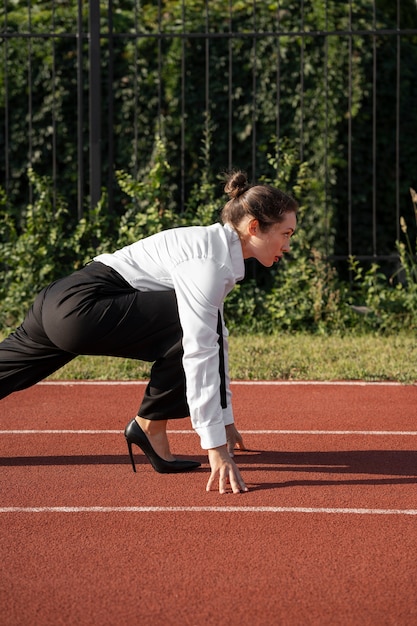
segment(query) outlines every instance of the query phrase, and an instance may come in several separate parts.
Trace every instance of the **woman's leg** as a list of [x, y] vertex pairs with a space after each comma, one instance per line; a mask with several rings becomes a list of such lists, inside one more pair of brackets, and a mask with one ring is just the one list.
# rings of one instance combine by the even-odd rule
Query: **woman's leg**
[[182, 365], [182, 331], [179, 320], [175, 291], [139, 292], [131, 287], [113, 270], [99, 263], [94, 263], [53, 286], [43, 309], [43, 322], [48, 336], [63, 350], [74, 353], [118, 356], [154, 362], [148, 384], [136, 419], [147, 435], [156, 452], [164, 459], [169, 461], [173, 459], [169, 447], [166, 431], [168, 419], [188, 417], [189, 413], [185, 390], [185, 377]]
[[115, 356], [153, 362], [150, 379], [140, 409], [140, 415], [150, 420], [161, 420], [186, 417], [189, 413], [185, 392], [185, 377], [182, 365], [182, 332], [174, 290], [151, 292], [140, 292], [132, 288], [114, 271], [100, 263], [94, 263], [82, 270], [52, 285], [49, 289], [42, 308], [42, 322], [47, 336], [53, 344], [66, 353]]
[[187, 417], [189, 413], [185, 391], [185, 379], [182, 363], [182, 332], [179, 320], [176, 298], [174, 291], [148, 292], [139, 292], [126, 283], [114, 270], [99, 263], [93, 263], [81, 270], [52, 284], [39, 295], [21, 327], [0, 345], [0, 397], [34, 384], [54, 371], [79, 354], [107, 355], [154, 361], [149, 382], [137, 418], [155, 447], [155, 451], [166, 460], [172, 459], [166, 434], [167, 419]]
[[0, 343], [0, 400], [14, 392], [30, 387], [54, 372], [73, 359], [74, 355], [57, 348], [49, 339], [43, 330], [42, 321], [42, 310], [46, 289], [44, 289], [38, 296], [21, 326]]
[[136, 420], [147, 436], [153, 448], [159, 456], [168, 461], [175, 460], [171, 453], [166, 432], [167, 426], [167, 415], [171, 418], [180, 418], [189, 416], [189, 410], [186, 398], [185, 381], [185, 376], [182, 364], [182, 357], [183, 353], [181, 340], [178, 340], [164, 356], [156, 360], [152, 367], [150, 380], [147, 386]]

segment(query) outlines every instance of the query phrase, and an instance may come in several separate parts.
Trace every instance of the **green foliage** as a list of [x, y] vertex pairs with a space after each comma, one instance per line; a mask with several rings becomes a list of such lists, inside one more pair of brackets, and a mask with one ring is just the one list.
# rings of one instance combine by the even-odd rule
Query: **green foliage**
[[[401, 271], [403, 272], [405, 280], [404, 281], [408, 287], [414, 290], [417, 289], [417, 264], [416, 260], [417, 246], [417, 242], [416, 245], [415, 250], [413, 250], [408, 231], [408, 227], [405, 218], [401, 215], [400, 220], [401, 229], [405, 240], [397, 242], [397, 249], [399, 254], [401, 266]], [[414, 189], [410, 188], [410, 193], [412, 201], [414, 214], [415, 223], [417, 224], [417, 194]]]
[[[416, 36], [387, 37], [362, 35], [344, 36], [337, 34], [359, 28], [363, 34], [374, 27], [374, 11], [377, 29], [397, 28], [397, 11], [388, 0], [349, 3], [305, 1], [302, 25], [298, 0], [256, 3], [256, 24], [253, 1], [165, 0], [161, 3], [118, 0], [113, 1], [113, 82], [102, 81], [103, 112], [112, 100], [114, 115], [112, 121], [102, 116], [102, 154], [107, 154], [108, 129], [113, 129], [116, 174], [115, 209], [109, 211], [107, 195], [78, 222], [74, 213], [76, 189], [77, 85], [76, 11], [74, 3], [15, 0], [0, 10], [7, 32], [26, 36], [4, 39], [5, 62], [0, 66], [0, 113], [9, 123], [8, 190], [0, 194], [0, 294], [1, 300], [0, 327], [17, 324], [35, 295], [45, 284], [83, 265], [99, 252], [111, 250], [168, 227], [215, 222], [223, 202], [222, 189], [215, 175], [233, 165], [246, 170], [252, 180], [272, 183], [292, 192], [300, 202], [299, 225], [290, 257], [272, 272], [248, 262], [247, 277], [225, 302], [228, 327], [241, 331], [306, 330], [317, 333], [344, 332], [351, 329], [390, 332], [402, 326], [417, 327], [415, 224], [402, 232], [403, 239], [397, 242], [393, 215], [396, 187], [394, 163], [399, 156], [399, 195], [402, 206], [414, 173], [416, 158], [416, 119], [412, 105], [416, 98], [415, 68], [417, 60]], [[373, 203], [378, 211], [378, 238], [385, 253], [399, 252], [399, 266], [390, 282], [377, 264], [366, 268], [352, 257], [347, 274], [337, 274], [328, 257], [347, 253], [347, 231], [351, 228], [353, 252], [372, 253], [369, 247]], [[417, 28], [415, 0], [402, 0], [399, 12], [401, 27]], [[102, 39], [102, 77], [109, 76], [110, 51]], [[83, 117], [88, 120], [88, 73], [84, 64]], [[101, 31], [108, 35], [108, 3], [101, 2]], [[399, 155], [395, 154], [397, 106], [401, 115]], [[397, 53], [401, 67], [399, 101], [393, 88], [397, 80]], [[36, 35], [53, 32], [64, 37], [26, 37], [30, 26]], [[375, 183], [371, 169], [373, 139], [377, 156]], [[82, 25], [87, 32], [88, 3], [83, 3]], [[372, 133], [373, 104], [377, 104], [376, 137]], [[5, 150], [0, 150], [0, 172], [6, 173]], [[85, 135], [83, 166], [87, 172], [88, 143]], [[112, 166], [103, 156], [103, 181]], [[53, 182], [50, 167], [56, 155], [56, 177]], [[88, 59], [88, 39], [83, 44], [83, 58]], [[333, 32], [329, 37], [308, 34], [321, 31]], [[352, 157], [349, 171], [348, 132]], [[266, 36], [247, 37], [254, 30]], [[204, 36], [207, 32], [217, 35], [212, 41]], [[376, 86], [372, 81], [376, 64]]]
[[[394, 252], [396, 232], [391, 208], [395, 206], [396, 116], [398, 105], [401, 118], [399, 142], [400, 199], [403, 204], [416, 160], [416, 119], [412, 104], [416, 99], [417, 83], [413, 77], [417, 59], [416, 35], [387, 36], [366, 34], [367, 30], [380, 29], [417, 26], [417, 13], [414, 0], [402, 0], [398, 11], [388, 0], [360, 1], [352, 3], [285, 0], [278, 2], [179, 0], [165, 0], [161, 3], [114, 0], [112, 16], [114, 38], [109, 38], [108, 2], [101, 2], [102, 180], [107, 180], [113, 168], [140, 182], [150, 170], [154, 148], [155, 127], [164, 136], [167, 167], [163, 186], [165, 210], [190, 211], [205, 206], [205, 212], [194, 219], [206, 223], [215, 215], [218, 192], [210, 199], [212, 180], [209, 174], [204, 182], [200, 166], [201, 146], [210, 134], [210, 151], [203, 173], [218, 172], [233, 166], [247, 170], [251, 180], [279, 177], [283, 156], [290, 145], [314, 174], [315, 181], [302, 201], [316, 209], [309, 218], [316, 248], [324, 254], [374, 253], [370, 248], [373, 203], [378, 209], [378, 242], [380, 254]], [[71, 208], [77, 205], [77, 109], [81, 104], [84, 120], [88, 120], [88, 37], [83, 38], [82, 67], [77, 68], [77, 3], [16, 0], [0, 8], [0, 15], [7, 32], [26, 36], [20, 39], [8, 38], [4, 41], [5, 61], [0, 68], [0, 116], [8, 119], [8, 211], [19, 219], [26, 209], [32, 191], [26, 180], [27, 168], [32, 166], [40, 176], [51, 177], [52, 162], [56, 162], [56, 184]], [[122, 217], [125, 213], [126, 197], [116, 176], [112, 211]], [[88, 183], [88, 133], [83, 132], [83, 169]], [[106, 162], [110, 130], [113, 143], [115, 164]], [[88, 3], [82, 3], [82, 28], [88, 33]], [[83, 72], [82, 102], [78, 102], [77, 69]], [[377, 182], [372, 179], [372, 146], [375, 138]], [[346, 249], [349, 209], [351, 213], [352, 250]], [[5, 151], [0, 150], [0, 180], [6, 171]], [[400, 55], [399, 98], [397, 103], [397, 41]], [[377, 136], [373, 138], [372, 119], [375, 96]], [[351, 171], [348, 166], [348, 132], [351, 138]], [[349, 36], [337, 34], [360, 28], [362, 34]], [[247, 36], [255, 30], [265, 36]], [[205, 33], [215, 34], [215, 39], [206, 39]], [[111, 103], [112, 120], [106, 115]], [[377, 84], [373, 84], [374, 62]], [[36, 36], [27, 38], [31, 28]]]
[[[263, 273], [263, 281], [251, 279], [239, 286], [239, 290], [232, 293], [226, 301], [225, 314], [230, 327], [240, 331], [268, 333], [285, 330], [297, 331], [306, 330], [313, 332], [330, 332], [343, 329], [348, 322], [350, 315], [350, 310], [344, 302], [344, 294], [346, 287], [340, 283], [335, 270], [316, 247], [324, 244], [316, 225], [324, 219], [324, 210], [317, 202], [317, 181], [307, 163], [301, 163], [296, 150], [284, 141], [287, 150], [270, 159], [278, 173], [275, 179], [263, 178], [263, 181], [277, 186], [289, 191], [296, 197], [302, 199], [298, 214], [298, 227], [291, 245], [291, 255], [282, 261], [278, 269], [268, 270], [268, 277]], [[275, 162], [278, 157], [280, 166]]]
[[101, 250], [108, 247], [109, 219], [103, 209], [102, 201], [94, 210], [89, 211], [80, 222], [74, 222], [62, 197], [53, 193], [51, 181], [44, 177], [39, 176], [30, 168], [28, 175], [34, 190], [35, 202], [29, 205], [20, 223], [7, 212], [5, 196], [1, 195], [0, 220], [0, 266], [2, 278], [0, 285], [0, 299], [2, 303], [0, 314], [0, 327], [13, 326], [20, 320], [38, 292], [49, 283], [82, 266]]
[[[340, 149], [335, 184], [331, 193], [335, 208], [334, 221], [336, 236], [334, 253], [338, 255], [381, 255], [394, 253], [398, 222], [394, 219], [398, 195], [400, 206], [404, 206], [408, 199], [408, 188], [415, 179], [415, 165], [417, 157], [417, 145], [415, 140], [417, 127], [413, 103], [417, 97], [417, 83], [415, 79], [415, 69], [417, 62], [416, 34], [398, 38], [380, 35], [373, 38], [369, 36], [352, 36], [352, 95], [349, 103], [347, 85], [344, 99], [340, 103], [345, 109], [345, 120], [339, 120], [336, 142]], [[376, 29], [417, 28], [417, 9], [414, 1], [406, 0], [398, 4], [385, 0], [375, 2], [354, 2], [352, 28], [370, 29], [375, 22]], [[376, 216], [376, 233], [377, 251], [374, 244], [373, 229], [374, 212]], [[401, 172], [397, 181], [396, 164]], [[346, 140], [350, 132], [350, 143]]]
[[[347, 300], [352, 304], [353, 309], [361, 311], [364, 318], [363, 325], [366, 329], [377, 329], [383, 331], [390, 332], [406, 328], [410, 330], [417, 330], [417, 273], [416, 252], [412, 247], [405, 218], [401, 217], [400, 222], [405, 241], [397, 241], [396, 244], [399, 256], [399, 265], [397, 269], [388, 281], [378, 264], [374, 263], [367, 270], [353, 257], [350, 262], [350, 268], [353, 276], [354, 286]], [[414, 210], [414, 214], [417, 222], [417, 196], [414, 190], [410, 189]]]
[[123, 171], [116, 171], [116, 177], [122, 190], [129, 198], [124, 215], [120, 218], [118, 245], [127, 245], [145, 236], [153, 234], [161, 230], [179, 225], [179, 217], [175, 213], [169, 176], [170, 166], [166, 159], [166, 145], [163, 139], [157, 136], [149, 171], [143, 171], [135, 178]]
[[[402, 307], [405, 313], [406, 323], [411, 325], [411, 328], [416, 329], [415, 316], [415, 312], [417, 308], [417, 241], [413, 249], [408, 232], [406, 220], [401, 215], [400, 222], [405, 241], [397, 241], [397, 248], [399, 255], [400, 268], [393, 277], [393, 279], [398, 278], [398, 282], [394, 286], [401, 296]], [[415, 226], [417, 223], [417, 194], [415, 190], [410, 187], [410, 191], [413, 207]]]
[[[3, 4], [0, 13], [2, 23], [9, 34], [17, 35], [3, 40], [2, 45], [5, 60], [0, 67], [0, 117], [8, 120], [8, 133], [9, 143], [7, 157], [9, 163], [8, 198], [8, 210], [19, 217], [24, 213], [32, 191], [32, 182], [26, 178], [27, 169], [32, 166], [40, 176], [52, 177], [52, 163], [55, 155], [56, 178], [52, 185], [57, 186], [69, 202], [69, 206], [76, 206], [77, 188], [77, 143], [77, 56], [75, 39], [68, 37], [68, 33], [77, 31], [77, 10], [73, 3], [27, 2], [17, 0]], [[4, 149], [0, 153], [0, 180], [4, 180], [6, 167]], [[86, 28], [88, 16], [88, 4], [84, 3], [83, 23]], [[83, 44], [83, 57], [88, 60], [88, 42]], [[45, 38], [37, 36], [46, 32], [53, 32], [58, 36]], [[88, 119], [87, 100], [83, 107], [84, 119]], [[88, 153], [85, 149], [86, 161], [84, 165], [87, 172]], [[31, 31], [36, 35], [32, 38], [27, 36]], [[5, 142], [3, 133], [0, 142]], [[87, 92], [87, 84], [82, 91]]]
[[[0, 328], [13, 327], [19, 322], [38, 291], [48, 283], [80, 267], [100, 252], [108, 251], [169, 227], [201, 223], [210, 224], [220, 205], [217, 195], [219, 184], [209, 181], [207, 172], [200, 174], [203, 184], [190, 195], [190, 206], [186, 205], [182, 212], [176, 211], [167, 185], [169, 166], [166, 160], [164, 139], [156, 136], [152, 165], [138, 182], [124, 172], [118, 172], [118, 179], [128, 199], [124, 216], [110, 218], [106, 208], [106, 197], [79, 222], [71, 221], [65, 201], [51, 190], [50, 181], [29, 170], [29, 177], [34, 188], [35, 202], [29, 206], [22, 222], [18, 223], [5, 209], [7, 203], [4, 191], [0, 192], [0, 267], [3, 277], [0, 287], [1, 302]], [[291, 255], [282, 261], [278, 269], [262, 271], [259, 267], [256, 280], [248, 270], [247, 278], [232, 291], [225, 303], [226, 322], [230, 330], [240, 333], [308, 332], [318, 334], [344, 333], [352, 330], [393, 333], [405, 327], [417, 329], [417, 273], [416, 256], [407, 235], [405, 220], [401, 221], [405, 241], [397, 242], [401, 266], [389, 282], [376, 263], [367, 269], [352, 256], [350, 263], [351, 283], [342, 282], [335, 269], [322, 253], [314, 247], [310, 231], [314, 228], [312, 207], [302, 204], [299, 211], [298, 226], [292, 245]], [[279, 180], [269, 181], [302, 197], [314, 195], [315, 181], [308, 169], [290, 150], [281, 157]], [[204, 154], [209, 145], [205, 144], [202, 149], [202, 165], [204, 169]], [[417, 217], [415, 192], [411, 191]]]
[[8, 213], [3, 210], [0, 217], [1, 231], [0, 264], [3, 270], [4, 279], [0, 286], [0, 297], [2, 302], [1, 321], [3, 325], [9, 320], [21, 315], [21, 310], [43, 286], [53, 280], [68, 258], [69, 243], [67, 238], [68, 226], [68, 212], [63, 202], [58, 198], [54, 209], [48, 181], [35, 175], [32, 169], [28, 174], [38, 200], [33, 204], [29, 205], [20, 225], [16, 223]]

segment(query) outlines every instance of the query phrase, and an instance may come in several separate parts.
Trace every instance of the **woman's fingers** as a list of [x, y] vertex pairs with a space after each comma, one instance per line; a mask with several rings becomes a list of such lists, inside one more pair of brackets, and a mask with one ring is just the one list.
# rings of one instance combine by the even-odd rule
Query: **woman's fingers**
[[228, 490], [228, 483], [230, 483], [231, 491], [236, 494], [249, 491], [241, 476], [237, 466], [236, 469], [223, 470], [217, 471], [212, 471], [206, 486], [206, 491], [210, 491], [216, 479], [217, 473], [219, 476], [219, 494], [225, 494]]
[[233, 493], [247, 492], [249, 490], [248, 489], [243, 480], [237, 467], [236, 468], [236, 472], [232, 471], [230, 472], [229, 477], [230, 485], [232, 489]]
[[212, 471], [207, 483], [206, 487], [206, 491], [210, 491], [216, 476], [216, 472]]
[[210, 491], [216, 479], [218, 479], [219, 489], [220, 494], [226, 493], [228, 489], [228, 481], [234, 494], [239, 492], [248, 490], [241, 476], [239, 469], [230, 456], [228, 452], [228, 447], [225, 443], [224, 445], [214, 448], [208, 450], [208, 455], [211, 469], [211, 473], [206, 486], [206, 491]]
[[235, 446], [237, 448], [240, 450], [247, 450], [247, 449], [244, 444], [243, 439], [240, 433], [238, 431], [237, 434]]
[[210, 491], [212, 487], [214, 482], [215, 482], [217, 473], [219, 473], [219, 493], [222, 494], [226, 493], [227, 489], [227, 486], [228, 478], [227, 474], [215, 471], [212, 471], [206, 486], [206, 491]]
[[233, 457], [235, 449], [241, 450], [247, 450], [243, 442], [243, 439], [241, 435], [233, 424], [226, 427], [227, 437], [227, 448], [230, 456]]

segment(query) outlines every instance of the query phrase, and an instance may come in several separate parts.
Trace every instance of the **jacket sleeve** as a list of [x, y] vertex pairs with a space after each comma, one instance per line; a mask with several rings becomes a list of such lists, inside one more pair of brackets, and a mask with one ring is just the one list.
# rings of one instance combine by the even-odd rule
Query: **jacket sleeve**
[[234, 285], [229, 269], [210, 258], [188, 260], [179, 264], [172, 273], [174, 286], [176, 293], [180, 320], [183, 332], [183, 363], [186, 379], [186, 389], [192, 425], [200, 437], [202, 449], [208, 449], [226, 444], [225, 424], [233, 423], [233, 414], [230, 402], [231, 396], [228, 369], [228, 351], [227, 330], [223, 327], [223, 339], [225, 363], [227, 408], [222, 409], [220, 397], [219, 348], [217, 327], [219, 309], [222, 313], [224, 298]]

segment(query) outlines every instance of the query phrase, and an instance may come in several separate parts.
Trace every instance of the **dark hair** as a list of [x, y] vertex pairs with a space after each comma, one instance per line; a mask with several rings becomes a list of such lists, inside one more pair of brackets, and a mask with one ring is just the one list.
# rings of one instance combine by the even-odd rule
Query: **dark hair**
[[227, 175], [224, 191], [229, 195], [229, 200], [224, 207], [221, 213], [221, 219], [223, 223], [228, 223], [237, 229], [238, 225], [245, 216], [251, 216], [258, 221], [260, 230], [266, 232], [272, 225], [282, 221], [286, 213], [291, 212], [297, 213], [298, 208], [298, 204], [293, 198], [276, 188], [269, 185], [249, 185], [245, 172], [239, 171], [233, 171]]

